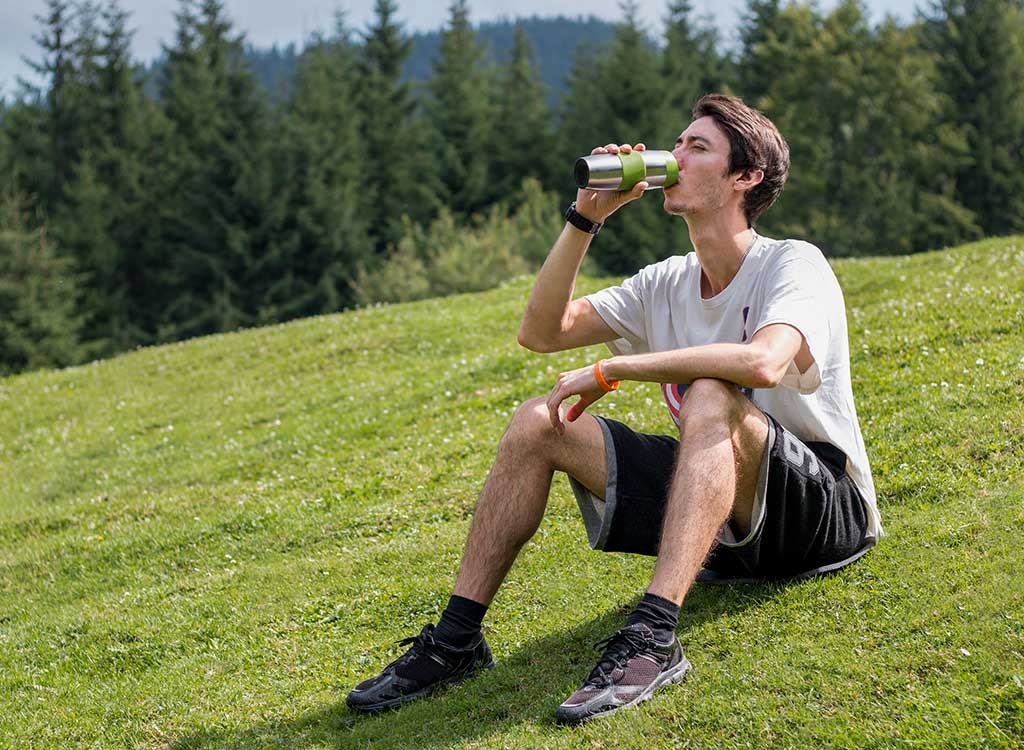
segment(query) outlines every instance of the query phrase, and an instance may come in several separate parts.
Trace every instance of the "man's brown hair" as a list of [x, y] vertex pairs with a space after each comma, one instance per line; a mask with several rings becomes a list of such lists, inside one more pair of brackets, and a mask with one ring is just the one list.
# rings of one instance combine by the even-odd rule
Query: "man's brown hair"
[[692, 118], [711, 117], [725, 133], [730, 143], [729, 174], [751, 170], [762, 170], [764, 176], [761, 182], [745, 193], [743, 207], [748, 223], [752, 225], [759, 216], [774, 203], [781, 193], [788, 175], [790, 161], [788, 145], [774, 124], [761, 112], [747, 105], [740, 98], [719, 94], [707, 94], [697, 101], [692, 110]]

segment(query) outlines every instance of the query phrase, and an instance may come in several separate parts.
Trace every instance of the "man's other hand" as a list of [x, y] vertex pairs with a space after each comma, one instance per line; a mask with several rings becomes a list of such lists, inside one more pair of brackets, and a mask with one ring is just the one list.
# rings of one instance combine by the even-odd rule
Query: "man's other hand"
[[592, 365], [563, 373], [558, 376], [556, 383], [547, 400], [547, 405], [552, 426], [560, 435], [564, 434], [565, 426], [561, 418], [559, 407], [567, 399], [575, 395], [580, 396], [579, 400], [571, 405], [566, 415], [566, 421], [572, 422], [579, 418], [588, 406], [603, 397], [606, 392], [597, 382]]

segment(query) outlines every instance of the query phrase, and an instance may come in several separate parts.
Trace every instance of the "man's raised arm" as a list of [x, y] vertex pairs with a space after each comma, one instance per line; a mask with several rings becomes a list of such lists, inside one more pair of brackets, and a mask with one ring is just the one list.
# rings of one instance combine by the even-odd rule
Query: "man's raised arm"
[[[583, 259], [594, 235], [567, 222], [541, 269], [527, 303], [518, 334], [519, 345], [536, 352], [552, 352], [615, 340], [618, 336], [597, 313], [588, 300], [573, 298], [576, 278]], [[648, 183], [640, 182], [629, 192], [578, 190], [575, 209], [585, 219], [601, 225], [619, 207], [643, 195]], [[630, 152], [634, 148], [627, 144], [620, 145], [609, 144], [605, 147], [593, 149], [592, 154]], [[644, 144], [637, 144], [635, 150], [644, 151]]]

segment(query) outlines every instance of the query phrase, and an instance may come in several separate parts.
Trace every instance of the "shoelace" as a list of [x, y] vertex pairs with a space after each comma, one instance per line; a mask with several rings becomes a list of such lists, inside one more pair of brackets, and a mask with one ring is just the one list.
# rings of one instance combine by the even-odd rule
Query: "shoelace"
[[414, 646], [412, 648], [392, 662], [389, 667], [398, 665], [406, 662], [415, 656], [420, 652], [433, 646], [436, 647], [436, 642], [433, 637], [429, 624], [423, 628], [420, 633], [415, 636], [404, 638], [394, 643], [399, 646]]
[[399, 646], [417, 645], [421, 646], [430, 643], [434, 643], [433, 637], [429, 635], [425, 627], [421, 633], [415, 636], [405, 638], [395, 642]]
[[594, 644], [595, 648], [605, 648], [603, 655], [584, 683], [600, 687], [604, 687], [611, 684], [615, 668], [624, 668], [631, 658], [650, 645], [650, 639], [641, 632], [631, 629], [622, 629], [605, 639]]

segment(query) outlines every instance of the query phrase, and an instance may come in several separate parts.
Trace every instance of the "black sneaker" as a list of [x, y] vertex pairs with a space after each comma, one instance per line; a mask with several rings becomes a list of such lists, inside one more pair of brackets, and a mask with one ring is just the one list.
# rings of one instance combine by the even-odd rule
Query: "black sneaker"
[[557, 709], [557, 718], [560, 724], [576, 724], [638, 704], [650, 698], [656, 688], [681, 681], [690, 667], [677, 638], [668, 644], [659, 644], [648, 626], [642, 623], [625, 626], [596, 646], [605, 646], [604, 653], [581, 687]]
[[412, 645], [407, 652], [384, 668], [380, 674], [357, 685], [346, 698], [346, 705], [356, 710], [369, 713], [395, 708], [413, 700], [430, 694], [440, 687], [458, 682], [472, 675], [478, 670], [492, 668], [494, 664], [490, 650], [481, 633], [471, 645], [463, 649], [457, 649], [435, 640], [433, 624], [427, 624], [417, 636], [399, 641], [399, 645]]

